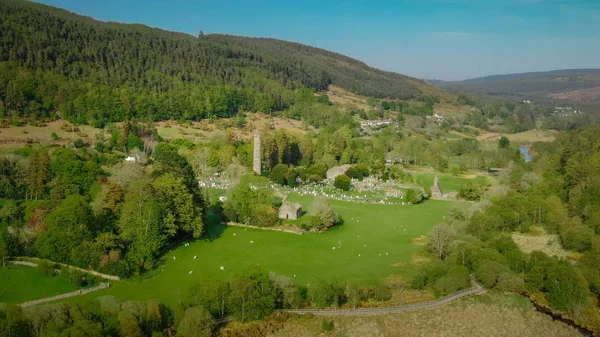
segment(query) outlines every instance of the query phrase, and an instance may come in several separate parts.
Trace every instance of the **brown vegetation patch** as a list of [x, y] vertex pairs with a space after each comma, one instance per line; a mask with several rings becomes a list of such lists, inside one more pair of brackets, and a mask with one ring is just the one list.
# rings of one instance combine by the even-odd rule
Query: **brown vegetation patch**
[[231, 132], [233, 136], [239, 139], [251, 139], [253, 132], [257, 129], [267, 128], [276, 130], [281, 129], [285, 129], [291, 133], [300, 135], [305, 133], [312, 128], [306, 128], [301, 121], [294, 120], [282, 117], [274, 117], [259, 113], [246, 113], [246, 125], [242, 128], [236, 127], [236, 118], [224, 118], [209, 120], [203, 120], [199, 122], [194, 122], [190, 125], [185, 123], [181, 124], [173, 120], [158, 122], [156, 124], [156, 128], [159, 135], [167, 140], [179, 138], [185, 138], [190, 140], [195, 143], [204, 142], [208, 141], [219, 132]]
[[422, 236], [416, 237], [411, 239], [411, 243], [418, 246], [424, 246], [427, 242], [427, 237], [423, 235]]
[[[464, 299], [448, 305], [435, 308], [401, 313], [376, 316], [340, 316], [324, 318], [333, 321], [334, 331], [329, 333], [324, 333], [321, 328], [323, 317], [315, 316], [295, 316], [286, 321], [280, 330], [266, 335], [283, 337], [300, 336], [344, 336], [348, 337], [377, 336], [421, 336], [425, 337], [448, 336], [484, 336], [489, 337], [504, 336], [508, 337], [517, 336], [523, 337], [552, 336], [581, 336], [576, 330], [537, 311], [523, 298], [519, 298], [514, 295], [489, 294]], [[513, 301], [518, 303], [509, 303]]]
[[568, 91], [549, 95], [550, 98], [563, 100], [582, 101], [590, 101], [595, 100], [600, 98], [600, 86], [598, 87], [589, 88], [585, 89]]
[[512, 238], [522, 251], [526, 253], [530, 253], [534, 251], [541, 251], [550, 256], [556, 256], [564, 258], [567, 258], [573, 255], [573, 252], [567, 251], [561, 246], [559, 237], [555, 234], [548, 234], [540, 227], [531, 227], [534, 229], [529, 233], [525, 234], [516, 232], [512, 234]]
[[555, 136], [556, 132], [552, 131], [540, 130], [529, 130], [524, 132], [512, 134], [508, 134], [489, 132], [483, 133], [475, 138], [479, 141], [498, 141], [502, 136], [506, 136], [510, 141], [521, 144], [537, 142], [539, 141], [544, 142], [551, 142], [555, 140]]

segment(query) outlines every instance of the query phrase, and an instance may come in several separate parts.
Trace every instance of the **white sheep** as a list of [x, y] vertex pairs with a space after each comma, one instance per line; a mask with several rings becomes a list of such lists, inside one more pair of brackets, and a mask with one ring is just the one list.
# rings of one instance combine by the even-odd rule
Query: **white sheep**
[[188, 275], [189, 273], [190, 275], [193, 274], [193, 271], [189, 271]]
[[173, 260], [176, 260], [176, 258], [177, 257], [173, 256]]
[[250, 243], [253, 244], [255, 242], [251, 240]]
[[197, 259], [197, 256], [194, 256], [193, 260], [194, 258], [194, 260]]
[[337, 247], [332, 247], [332, 250], [335, 250], [336, 248]]
[[236, 236], [238, 234], [234, 233], [233, 232], [233, 236]]
[[221, 265], [220, 270], [224, 270], [224, 266], [222, 266]]

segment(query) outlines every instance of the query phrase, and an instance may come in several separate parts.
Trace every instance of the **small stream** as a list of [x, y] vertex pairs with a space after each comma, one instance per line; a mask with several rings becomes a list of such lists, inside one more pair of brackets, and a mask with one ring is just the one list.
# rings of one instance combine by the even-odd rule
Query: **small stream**
[[529, 162], [532, 161], [533, 157], [530, 153], [529, 151], [530, 147], [528, 146], [522, 145], [521, 147], [520, 145], [520, 150], [521, 154], [525, 157], [525, 162]]

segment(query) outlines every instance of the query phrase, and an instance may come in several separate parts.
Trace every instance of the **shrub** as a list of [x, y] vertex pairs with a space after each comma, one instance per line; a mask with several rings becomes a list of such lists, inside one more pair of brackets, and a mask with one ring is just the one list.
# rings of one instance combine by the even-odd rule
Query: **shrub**
[[490, 289], [496, 286], [500, 275], [506, 273], [511, 273], [508, 267], [504, 265], [494, 261], [488, 261], [483, 263], [475, 270], [475, 274], [478, 280], [480, 280], [484, 287]]
[[51, 138], [56, 141], [57, 140], [60, 138], [56, 133], [57, 132], [52, 132], [51, 134]]
[[43, 261], [39, 263], [39, 267], [38, 267], [41, 273], [46, 276], [54, 276], [55, 274], [55, 265], [52, 264], [45, 261]]
[[420, 190], [414, 189], [407, 189], [406, 194], [406, 200], [411, 203], [414, 204], [420, 203], [423, 199], [424, 198], [423, 194]]
[[362, 164], [359, 164], [349, 167], [345, 174], [351, 178], [356, 179], [362, 181], [364, 177], [368, 177], [369, 175], [369, 169], [366, 165]]
[[[75, 269], [69, 268], [68, 269], [66, 273], [68, 279], [74, 286], [78, 287], [82, 287], [86, 285], [87, 284], [85, 276], [85, 274]], [[64, 268], [63, 271], [64, 273]]]
[[76, 148], [81, 148], [85, 146], [85, 142], [80, 138], [76, 139], [73, 143], [73, 146]]
[[288, 175], [287, 180], [287, 185], [292, 188], [296, 186], [297, 182], [298, 174], [296, 171], [297, 170], [291, 170]]
[[515, 274], [509, 273], [504, 273], [499, 275], [497, 283], [495, 288], [501, 291], [506, 292], [525, 293], [525, 284], [523, 280]]
[[323, 319], [321, 323], [321, 327], [324, 332], [328, 332], [332, 331], [334, 327], [333, 323], [334, 322], [326, 319]]
[[347, 175], [343, 174], [336, 177], [334, 182], [334, 186], [339, 189], [346, 191], [350, 189], [351, 181], [351, 180]]
[[445, 295], [450, 294], [462, 289], [468, 288], [470, 285], [470, 281], [469, 272], [467, 268], [462, 266], [452, 266], [448, 271], [448, 273], [437, 280], [434, 285], [434, 289], [441, 294]]

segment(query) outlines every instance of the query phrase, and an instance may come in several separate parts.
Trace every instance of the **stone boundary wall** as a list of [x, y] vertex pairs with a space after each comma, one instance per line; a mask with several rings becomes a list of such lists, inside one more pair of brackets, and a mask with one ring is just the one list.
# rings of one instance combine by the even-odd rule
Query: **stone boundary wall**
[[[19, 264], [32, 266], [33, 265], [22, 263], [28, 261], [21, 261], [24, 259], [50, 263], [51, 264], [56, 264], [67, 268], [74, 269], [79, 271], [106, 279], [113, 280], [119, 280], [121, 279], [117, 276], [105, 274], [92, 270], [88, 270], [81, 268], [61, 263], [54, 262], [49, 260], [32, 257], [12, 257], [11, 263], [15, 264]], [[36, 266], [38, 264], [32, 263]], [[20, 263], [14, 263], [18, 261]], [[30, 263], [32, 262], [27, 262]]]
[[30, 262], [24, 261], [8, 261], [8, 263], [16, 265], [23, 265], [33, 267], [38, 267], [38, 264]]
[[261, 227], [232, 222], [225, 222], [221, 224], [224, 224], [230, 226], [242, 227], [246, 228], [250, 228], [262, 230], [266, 230], [284, 232], [299, 235], [303, 235], [303, 232], [299, 232], [291, 230], [276, 228], [265, 227]]
[[44, 298], [19, 304], [20, 307], [26, 307], [39, 304], [67, 298], [82, 295], [96, 291], [110, 287], [110, 283], [100, 283], [99, 285], [91, 288], [83, 289], [74, 292], [68, 293], [63, 294], [51, 297]]

